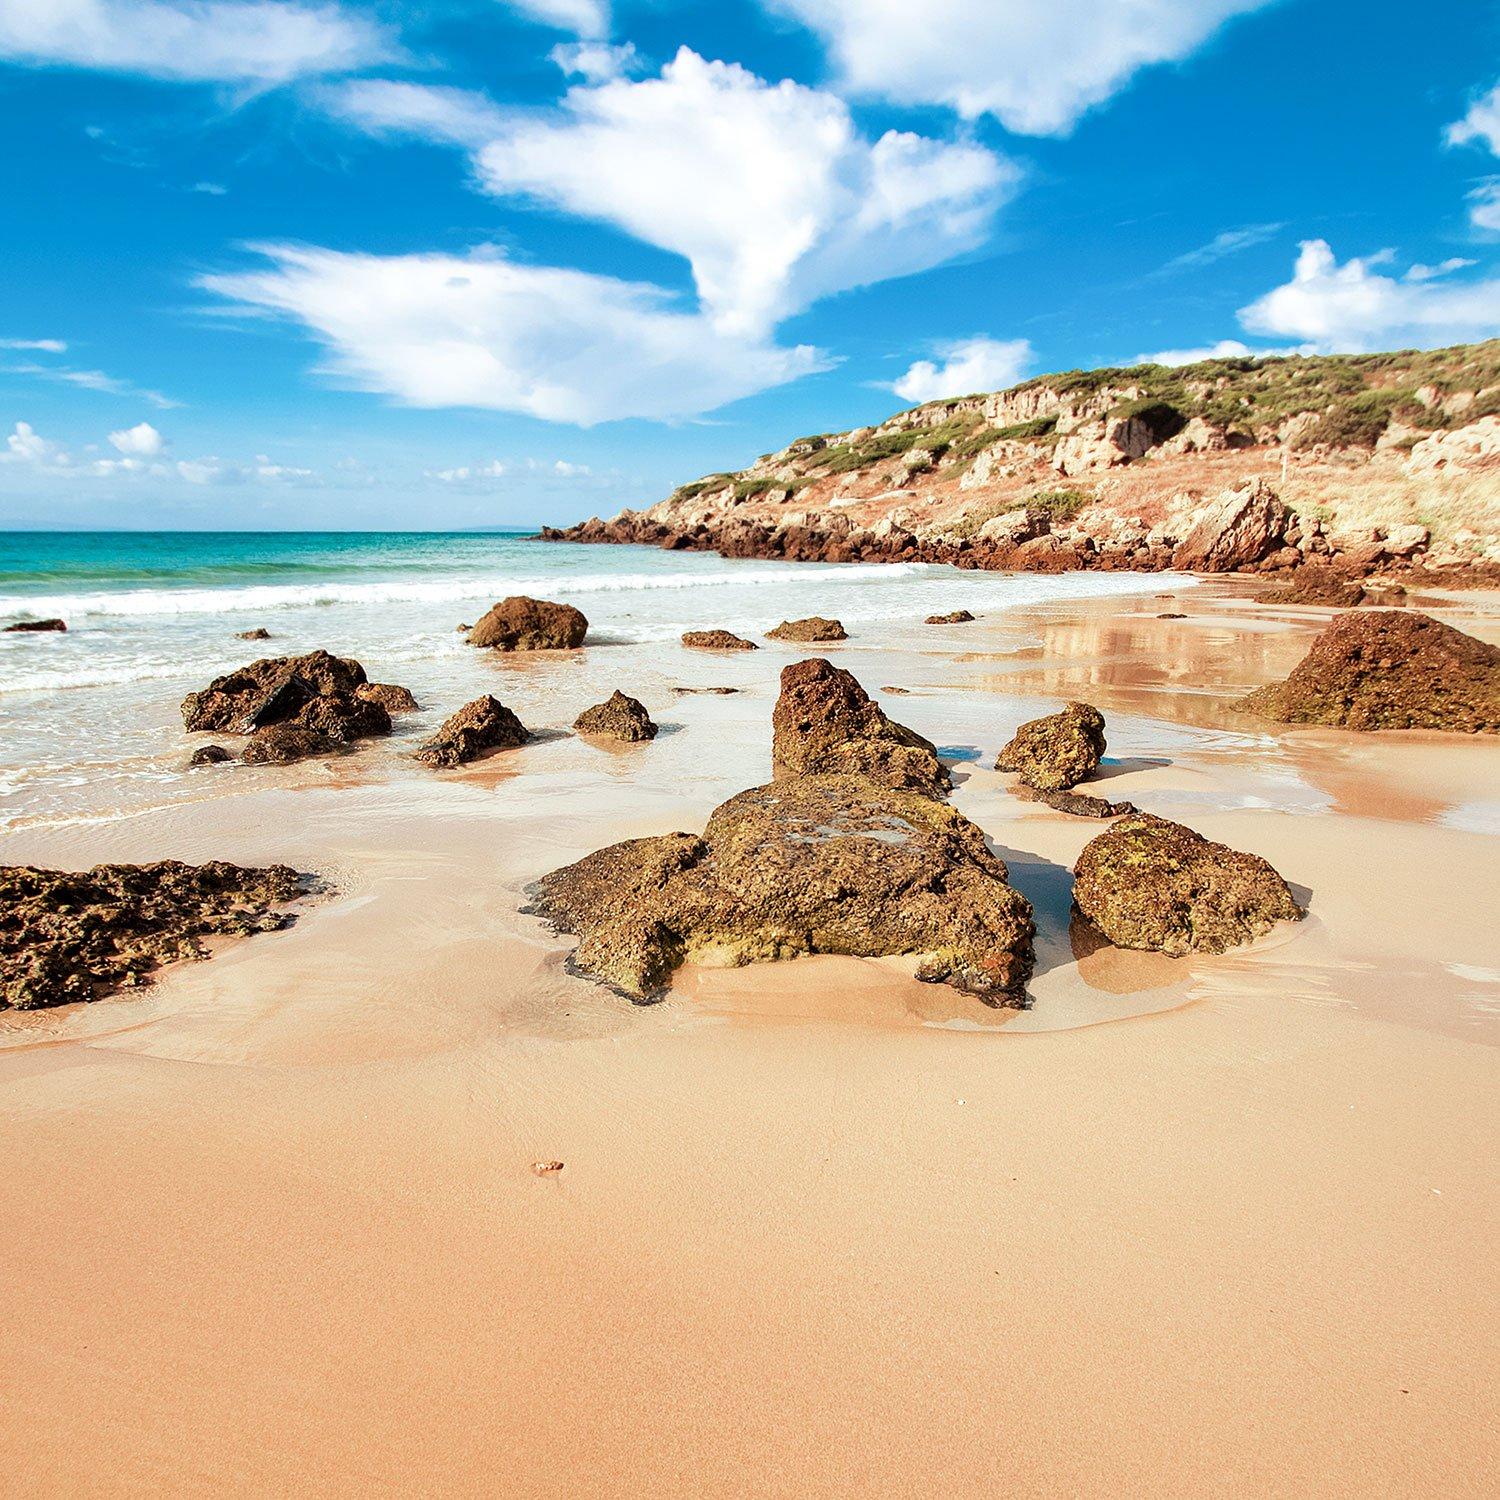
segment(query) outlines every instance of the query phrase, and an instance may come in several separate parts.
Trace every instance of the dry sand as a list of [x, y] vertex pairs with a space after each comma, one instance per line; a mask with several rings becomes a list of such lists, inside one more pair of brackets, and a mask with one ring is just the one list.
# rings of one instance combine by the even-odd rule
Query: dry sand
[[[1225, 590], [1198, 590], [1185, 621], [1155, 621], [1160, 601], [1068, 606], [841, 655], [867, 682], [910, 685], [890, 710], [962, 754], [956, 802], [988, 830], [1039, 911], [1035, 1009], [1011, 1014], [909, 979], [909, 964], [829, 959], [685, 975], [667, 1003], [642, 1010], [564, 971], [565, 943], [518, 912], [527, 880], [613, 837], [691, 825], [765, 757], [775, 654], [758, 694], [681, 700], [656, 747], [659, 782], [562, 739], [442, 783], [313, 773], [128, 819], [12, 833], [6, 859], [69, 864], [152, 856], [280, 858], [325, 872], [339, 892], [289, 929], [171, 973], [141, 997], [0, 1020], [0, 1261], [10, 1269], [1, 1344], [0, 1468], [6, 1494], [1493, 1495], [1500, 1483], [1495, 1397], [1500, 874], [1495, 744], [1428, 736], [1269, 735], [1227, 703], [1295, 661], [1319, 612], [1257, 610]], [[1013, 798], [989, 764], [1014, 723], [1073, 693], [1099, 701], [1112, 723], [1105, 791], [1270, 857], [1310, 905], [1309, 920], [1223, 959], [1178, 961], [1095, 948], [1067, 920], [1067, 868], [1098, 827]], [[743, 758], [691, 779], [703, 743], [743, 744]]]

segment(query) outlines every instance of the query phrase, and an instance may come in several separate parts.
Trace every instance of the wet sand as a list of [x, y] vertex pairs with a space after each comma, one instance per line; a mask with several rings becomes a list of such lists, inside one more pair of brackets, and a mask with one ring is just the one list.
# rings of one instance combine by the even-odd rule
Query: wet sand
[[[938, 633], [914, 625], [828, 651], [868, 683], [909, 687], [885, 706], [955, 755], [957, 805], [985, 828], [1039, 913], [1033, 1009], [1003, 1012], [910, 978], [910, 962], [830, 959], [685, 974], [664, 1004], [642, 1009], [565, 972], [566, 943], [520, 912], [530, 879], [617, 837], [696, 826], [723, 796], [766, 775], [777, 649], [722, 666], [742, 695], [667, 699], [662, 663], [659, 741], [616, 754], [561, 736], [450, 778], [403, 771], [400, 741], [332, 766], [202, 782], [202, 794], [104, 821], [40, 821], [7, 834], [7, 860], [68, 864], [157, 857], [278, 859], [321, 872], [334, 890], [290, 928], [172, 972], [140, 996], [0, 1020], [0, 1248], [9, 1276], [0, 1457], [14, 1493], [873, 1494], [1493, 1494], [1500, 1478], [1493, 1385], [1500, 1340], [1494, 1266], [1500, 1019], [1498, 745], [1431, 735], [1274, 734], [1232, 710], [1234, 696], [1288, 670], [1326, 613], [1260, 608], [1218, 585], [1181, 598], [1063, 604]], [[1221, 959], [1174, 960], [1098, 947], [1068, 921], [1068, 867], [1099, 826], [1014, 798], [990, 764], [1016, 722], [1083, 694], [1109, 716], [1111, 753], [1098, 789], [1270, 858], [1310, 908], [1308, 920]], [[569, 668], [497, 667], [538, 710]], [[633, 690], [603, 650], [575, 671]], [[1500, 618], [1457, 600], [1474, 632], [1500, 640]]]

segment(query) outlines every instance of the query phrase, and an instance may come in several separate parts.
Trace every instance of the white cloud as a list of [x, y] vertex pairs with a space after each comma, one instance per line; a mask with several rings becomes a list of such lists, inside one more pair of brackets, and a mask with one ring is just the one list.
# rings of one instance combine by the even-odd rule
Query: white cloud
[[165, 80], [271, 85], [306, 76], [347, 71], [392, 58], [396, 51], [383, 29], [363, 14], [329, 3], [299, 4], [286, 0], [5, 0], [0, 6], [0, 58], [26, 64], [142, 74]]
[[891, 388], [904, 399], [917, 404], [975, 393], [1002, 389], [1017, 383], [1026, 373], [1033, 361], [1033, 350], [1026, 339], [1003, 341], [980, 337], [947, 344], [938, 351], [944, 362], [941, 366], [930, 360], [916, 361]]
[[635, 70], [639, 60], [634, 44], [612, 45], [601, 42], [580, 42], [555, 45], [547, 55], [566, 75], [581, 77], [590, 83], [600, 83], [623, 76]]
[[1323, 352], [1365, 352], [1396, 347], [1430, 347], [1487, 338], [1500, 334], [1500, 279], [1423, 281], [1402, 281], [1373, 269], [1390, 255], [1351, 259], [1340, 266], [1325, 240], [1303, 242], [1291, 280], [1240, 311], [1240, 322], [1249, 332], [1304, 340]]
[[1183, 270], [1199, 268], [1213, 264], [1229, 256], [1265, 243], [1286, 227], [1283, 223], [1262, 223], [1220, 232], [1210, 241], [1167, 262], [1157, 274], [1166, 275]]
[[34, 465], [48, 465], [68, 462], [67, 455], [60, 445], [44, 438], [27, 422], [17, 421], [12, 432], [6, 439], [6, 449], [0, 458], [10, 462], [22, 462]]
[[161, 433], [147, 422], [141, 422], [134, 427], [109, 434], [109, 442], [118, 452], [129, 457], [150, 458], [160, 454], [164, 445]]
[[211, 196], [225, 196], [229, 193], [225, 186], [214, 182], [204, 180], [193, 183], [189, 191], [197, 194]]
[[762, 338], [729, 335], [698, 314], [677, 311], [659, 288], [564, 269], [516, 264], [497, 254], [376, 256], [312, 248], [260, 246], [272, 264], [264, 270], [205, 277], [199, 284], [242, 307], [288, 316], [304, 323], [329, 353], [325, 370], [354, 388], [386, 394], [415, 407], [467, 406], [524, 413], [544, 419], [586, 425], [627, 417], [666, 419], [693, 416], [827, 366], [810, 346], [782, 347]]
[[28, 339], [9, 338], [0, 340], [0, 349], [18, 351], [27, 351], [57, 354], [65, 353], [69, 347], [65, 341], [51, 339]]
[[598, 38], [606, 36], [610, 28], [610, 10], [607, 0], [506, 0], [511, 7], [541, 24], [572, 32], [584, 38]]
[[1039, 135], [1065, 134], [1086, 110], [1117, 93], [1143, 66], [1186, 58], [1230, 18], [1263, 7], [1269, 0], [1045, 0], [869, 0], [763, 0], [767, 6], [799, 20], [822, 37], [847, 87], [904, 104], [947, 104], [968, 119], [990, 113], [1015, 132]]
[[96, 369], [82, 369], [32, 363], [22, 363], [1, 367], [4, 373], [36, 378], [51, 382], [68, 384], [97, 393], [140, 398], [162, 410], [177, 408], [181, 403], [157, 391], [145, 389]]
[[505, 476], [508, 471], [506, 464], [497, 459], [486, 463], [452, 468], [428, 472], [428, 476], [446, 483], [462, 483], [485, 479], [497, 479]]
[[1314, 353], [1318, 350], [1312, 345], [1253, 348], [1239, 340], [1227, 339], [1208, 346], [1161, 350], [1137, 355], [1134, 362], [1141, 364], [1157, 364], [1170, 367], [1177, 367], [1213, 359], [1238, 358], [1272, 358]]
[[314, 95], [326, 112], [373, 135], [410, 134], [429, 140], [477, 150], [504, 128], [506, 114], [481, 94], [460, 88], [425, 85], [382, 79], [358, 79], [322, 88]]
[[1494, 155], [1500, 156], [1500, 83], [1496, 83], [1486, 94], [1475, 100], [1463, 118], [1448, 127], [1446, 133], [1447, 142], [1453, 145], [1482, 144]]
[[592, 475], [592, 468], [586, 464], [577, 464], [566, 460], [558, 459], [552, 464], [552, 472], [563, 478], [586, 477]]
[[1500, 177], [1488, 181], [1470, 192], [1468, 196], [1471, 221], [1479, 228], [1500, 232]]
[[1473, 259], [1461, 257], [1451, 257], [1436, 265], [1414, 264], [1406, 271], [1404, 279], [1413, 282], [1430, 281], [1473, 266], [1478, 263]]

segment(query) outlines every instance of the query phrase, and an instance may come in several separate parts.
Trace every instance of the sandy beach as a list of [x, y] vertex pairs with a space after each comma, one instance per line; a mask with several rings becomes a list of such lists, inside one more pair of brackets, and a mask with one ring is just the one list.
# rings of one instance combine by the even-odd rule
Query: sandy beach
[[[562, 734], [439, 777], [409, 760], [420, 726], [334, 763], [207, 773], [155, 801], [130, 795], [12, 820], [6, 860], [62, 866], [169, 857], [291, 863], [326, 886], [288, 931], [227, 945], [211, 962], [172, 969], [140, 995], [0, 1018], [0, 1256], [9, 1267], [0, 1448], [10, 1494], [982, 1495], [1492, 1495], [1500, 1481], [1496, 1419], [1500, 980], [1497, 746], [1483, 737], [1274, 729], [1233, 709], [1245, 690], [1286, 675], [1329, 612], [1252, 604], [1245, 585], [1160, 577], [1132, 596], [1029, 603], [950, 630], [871, 620], [827, 653], [935, 743], [954, 768], [954, 804], [983, 828], [1037, 913], [1031, 1008], [1007, 1011], [912, 977], [912, 961], [832, 959], [683, 972], [665, 1002], [642, 1008], [566, 970], [569, 941], [523, 912], [529, 883], [615, 839], [700, 826], [717, 802], [767, 776], [776, 672], [808, 652], [789, 645], [713, 659], [654, 643], [479, 665], [528, 724], [557, 730], [615, 685], [647, 701], [664, 730], [655, 743], [608, 750]], [[1227, 956], [1175, 959], [1101, 946], [1069, 918], [1070, 866], [1099, 826], [1014, 797], [993, 759], [1018, 722], [1084, 696], [1108, 716], [1110, 750], [1097, 788], [1272, 861], [1309, 916]], [[1496, 600], [1455, 594], [1433, 612], [1484, 640], [1500, 641]], [[713, 682], [741, 688], [732, 697], [671, 691]]]

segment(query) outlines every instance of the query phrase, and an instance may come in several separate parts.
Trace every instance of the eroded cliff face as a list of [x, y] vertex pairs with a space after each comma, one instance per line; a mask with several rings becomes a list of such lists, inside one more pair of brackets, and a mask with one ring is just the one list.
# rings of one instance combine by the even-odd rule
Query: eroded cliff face
[[1039, 377], [1007, 391], [924, 404], [873, 427], [800, 439], [739, 472], [715, 474], [683, 486], [654, 507], [543, 534], [550, 539], [642, 543], [744, 556], [821, 560], [931, 560], [971, 567], [1053, 571], [1080, 568], [1290, 571], [1308, 562], [1353, 574], [1413, 571], [1500, 582], [1500, 341], [1424, 353], [1261, 360], [1217, 360], [1178, 369], [1150, 366]]

